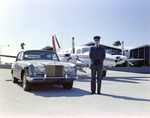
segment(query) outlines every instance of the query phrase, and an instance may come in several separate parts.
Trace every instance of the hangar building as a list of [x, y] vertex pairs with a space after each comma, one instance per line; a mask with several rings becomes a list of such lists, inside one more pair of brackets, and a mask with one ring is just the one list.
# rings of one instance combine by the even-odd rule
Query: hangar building
[[132, 48], [128, 50], [125, 50], [125, 54], [128, 58], [143, 59], [144, 59], [144, 65], [142, 66], [145, 66], [150, 67], [150, 45], [142, 45], [144, 46], [135, 47], [137, 48]]

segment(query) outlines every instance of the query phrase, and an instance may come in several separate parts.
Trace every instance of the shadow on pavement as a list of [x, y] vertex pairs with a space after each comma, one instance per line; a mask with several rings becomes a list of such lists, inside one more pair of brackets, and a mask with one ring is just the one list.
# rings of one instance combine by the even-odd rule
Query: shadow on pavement
[[[90, 91], [83, 90], [79, 88], [75, 88], [74, 86], [71, 90], [62, 89], [64, 88], [60, 85], [61, 86], [53, 85], [55, 86], [46, 85], [38, 84], [33, 86], [31, 91], [27, 92], [33, 94], [37, 96], [48, 97], [79, 97], [87, 95], [91, 95], [90, 92]], [[124, 96], [114, 95], [102, 93], [101, 95], [103, 96], [110, 97], [114, 98], [127, 100], [140, 101], [150, 102], [150, 99], [147, 99], [137, 98]], [[22, 88], [22, 82], [17, 82], [19, 83], [15, 83]], [[146, 80], [140, 79], [142, 80], [137, 80], [139, 81], [148, 81]], [[110, 78], [104, 78], [107, 79], [106, 81]], [[85, 79], [83, 79], [82, 80], [85, 82]], [[90, 79], [86, 79], [87, 80], [91, 81], [90, 80]], [[12, 81], [10, 80], [5, 80], [8, 81]], [[112, 77], [111, 79], [113, 79]], [[131, 78], [133, 79], [135, 78]], [[79, 79], [78, 81], [80, 81]], [[136, 80], [138, 79], [135, 79]]]
[[[64, 89], [62, 85], [59, 86], [57, 85], [52, 86], [50, 85], [45, 84], [47, 85], [41, 84], [34, 84], [32, 87], [31, 91], [27, 92], [30, 93], [31, 93], [37, 96], [48, 97], [78, 97], [86, 95], [90, 95], [90, 91], [86, 91], [78, 88], [74, 88], [74, 87], [70, 90], [68, 90]], [[20, 82], [16, 84], [22, 88], [22, 83]]]
[[32, 93], [37, 96], [48, 97], [78, 97], [86, 95], [90, 95], [90, 92], [88, 91], [83, 90], [78, 88], [74, 88], [74, 87], [70, 90], [63, 89], [63, 87], [61, 86], [52, 86], [45, 85], [41, 86], [33, 86], [32, 91], [29, 92]]
[[135, 73], [148, 74], [150, 74], [150, 67], [118, 67], [110, 68], [112, 67], [107, 67], [108, 72], [109, 70], [114, 71], [126, 72]]
[[[105, 77], [104, 76], [103, 81], [113, 81], [118, 82], [131, 83], [140, 84], [140, 81], [149, 81], [149, 78], [147, 77], [142, 77], [136, 76], [138, 77]], [[87, 76], [83, 75], [85, 76], [79, 76], [79, 79], [75, 81], [84, 82], [91, 82], [91, 77]]]
[[100, 95], [104, 96], [116, 98], [127, 100], [140, 101], [150, 102], [150, 99], [146, 99], [136, 98], [123, 96], [114, 95], [108, 94], [103, 94], [103, 93]]
[[148, 77], [106, 77], [102, 80], [105, 81], [111, 81], [120, 82], [131, 83], [140, 84], [140, 81], [149, 81]]
[[4, 80], [7, 81], [12, 81], [12, 79], [6, 79], [8, 80]]

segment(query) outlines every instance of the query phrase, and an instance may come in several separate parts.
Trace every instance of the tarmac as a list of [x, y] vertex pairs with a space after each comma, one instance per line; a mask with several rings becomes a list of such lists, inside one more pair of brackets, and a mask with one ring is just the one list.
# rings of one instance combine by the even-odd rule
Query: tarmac
[[102, 95], [95, 94], [93, 95], [90, 94], [90, 85], [91, 77], [90, 73], [91, 73], [89, 69], [86, 69], [87, 73], [78, 72], [79, 79], [75, 81], [72, 90], [66, 90], [61, 86], [57, 86], [39, 85], [33, 86], [32, 90], [28, 92], [23, 91], [21, 82], [16, 84], [12, 83], [12, 78], [10, 73], [10, 69], [0, 69], [0, 118], [28, 118], [26, 117], [34, 118], [94, 118], [125, 118], [149, 118], [150, 114], [150, 74], [137, 73], [121, 71], [108, 70], [106, 76], [102, 82], [102, 89], [101, 91]]

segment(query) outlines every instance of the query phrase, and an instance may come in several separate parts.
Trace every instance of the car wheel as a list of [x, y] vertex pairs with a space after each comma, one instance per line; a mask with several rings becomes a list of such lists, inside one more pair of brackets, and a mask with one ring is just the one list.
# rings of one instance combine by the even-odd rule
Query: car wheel
[[22, 84], [24, 90], [26, 91], [30, 91], [32, 87], [32, 84], [27, 81], [26, 78], [25, 74], [24, 73]]
[[12, 76], [12, 81], [13, 83], [17, 83], [18, 81], [18, 79]]
[[71, 89], [73, 85], [73, 82], [68, 82], [70, 83], [64, 83], [63, 86], [64, 89]]

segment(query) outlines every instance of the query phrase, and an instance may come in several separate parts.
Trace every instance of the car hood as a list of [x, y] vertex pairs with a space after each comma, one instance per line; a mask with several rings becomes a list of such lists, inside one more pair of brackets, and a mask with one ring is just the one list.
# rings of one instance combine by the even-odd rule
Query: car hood
[[77, 65], [71, 63], [65, 62], [56, 61], [50, 60], [26, 60], [26, 62], [30, 63], [34, 66], [42, 66], [40, 65], [46, 66], [53, 63], [56, 64], [62, 64], [64, 68], [65, 67], [73, 67]]

